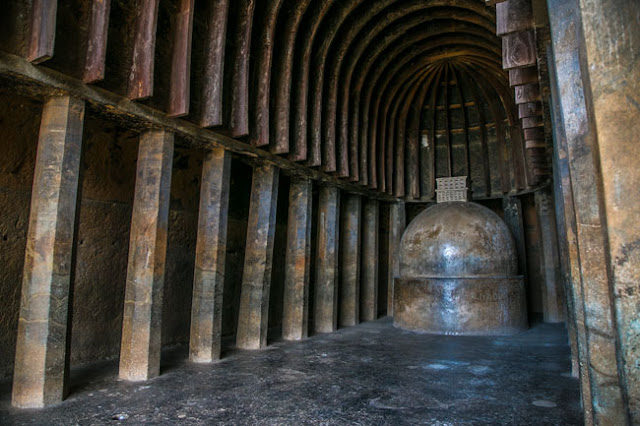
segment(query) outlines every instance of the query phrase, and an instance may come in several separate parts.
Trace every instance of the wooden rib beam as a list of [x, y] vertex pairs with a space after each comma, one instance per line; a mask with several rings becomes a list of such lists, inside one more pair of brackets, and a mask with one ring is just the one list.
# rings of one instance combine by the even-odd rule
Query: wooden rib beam
[[491, 196], [492, 192], [491, 187], [491, 182], [488, 147], [486, 123], [486, 118], [482, 107], [479, 102], [478, 90], [472, 79], [467, 76], [466, 71], [461, 75], [465, 82], [465, 87], [470, 87], [473, 99], [473, 100], [477, 108], [481, 127], [481, 148], [483, 160], [483, 173], [485, 184], [485, 192], [486, 196]]
[[276, 52], [273, 67], [272, 76], [271, 102], [273, 106], [270, 109], [270, 146], [273, 153], [283, 154], [291, 152], [291, 159], [297, 161], [306, 159], [306, 147], [299, 144], [290, 144], [289, 136], [290, 122], [290, 115], [289, 102], [291, 95], [293, 81], [292, 80], [296, 39], [302, 19], [311, 0], [299, 0], [295, 2], [295, 6], [284, 11], [285, 15], [283, 28], [276, 33], [276, 37], [282, 37], [273, 45]]
[[313, 150], [313, 146], [308, 143], [307, 122], [308, 82], [313, 44], [316, 35], [319, 30], [322, 19], [328, 12], [332, 4], [328, 2], [317, 2], [309, 12], [311, 21], [305, 29], [299, 42], [300, 49], [295, 56], [293, 79], [297, 84], [293, 86], [289, 105], [291, 117], [291, 126], [290, 133], [293, 138], [292, 154], [290, 158], [294, 161], [306, 161], [306, 165], [310, 167], [320, 166], [321, 160], [320, 150]]
[[[323, 97], [323, 139], [331, 140], [337, 137], [338, 176], [344, 176], [346, 172], [353, 180], [358, 180], [356, 171], [357, 163], [352, 160], [357, 158], [357, 152], [354, 152], [354, 144], [348, 143], [348, 127], [344, 125], [348, 116], [349, 88], [356, 65], [367, 54], [390, 44], [401, 36], [426, 26], [429, 21], [435, 21], [453, 17], [462, 22], [481, 22], [481, 17], [476, 13], [460, 8], [452, 16], [451, 11], [437, 8], [439, 3], [433, 2], [427, 3], [415, 1], [407, 3], [400, 3], [380, 14], [376, 15], [373, 20], [367, 23], [366, 30], [357, 31], [360, 25], [348, 26], [346, 35], [340, 38], [340, 47], [332, 51], [333, 61], [328, 68], [328, 95]], [[336, 125], [339, 116], [341, 125]], [[384, 36], [378, 43], [379, 36]]]
[[[352, 49], [353, 53], [347, 54], [347, 63], [338, 83], [339, 87], [338, 92], [337, 111], [333, 112], [332, 103], [328, 102], [328, 121], [332, 114], [337, 114], [337, 130], [339, 143], [349, 143], [349, 166], [350, 178], [355, 181], [359, 181], [358, 143], [352, 135], [353, 129], [349, 123], [350, 111], [350, 104], [361, 89], [364, 77], [377, 59], [387, 55], [381, 53], [398, 42], [402, 44], [410, 43], [409, 39], [404, 40], [410, 33], [412, 41], [416, 36], [424, 38], [442, 26], [425, 25], [431, 20], [441, 20], [452, 17], [449, 11], [427, 8], [420, 15], [413, 14], [404, 21], [385, 31], [380, 37], [358, 37], [358, 41], [363, 41], [356, 47]], [[493, 23], [483, 17], [474, 10], [467, 10], [463, 8], [472, 4], [466, 3], [457, 10], [455, 17], [457, 21], [456, 25], [462, 30], [470, 24], [480, 27], [485, 27], [489, 36], [493, 31]], [[414, 34], [416, 29], [426, 30], [426, 35]], [[438, 6], [433, 2], [427, 3], [421, 2], [423, 6], [431, 5]], [[358, 107], [357, 102], [353, 107]]]
[[[444, 36], [436, 40], [426, 40], [429, 42], [410, 48], [411, 54], [409, 55], [401, 51], [397, 53], [397, 58], [393, 56], [386, 58], [384, 64], [372, 71], [368, 79], [369, 83], [364, 86], [364, 93], [360, 93], [360, 102], [354, 105], [354, 109], [359, 111], [359, 117], [353, 117], [361, 124], [354, 124], [352, 131], [360, 139], [361, 151], [361, 172], [365, 171], [362, 167], [370, 163], [367, 151], [371, 152], [374, 140], [369, 140], [368, 134], [370, 130], [369, 117], [376, 120], [376, 115], [379, 110], [379, 104], [384, 99], [389, 99], [386, 95], [387, 90], [392, 93], [400, 89], [403, 81], [411, 75], [413, 67], [407, 68], [407, 63], [415, 66], [446, 58], [447, 54], [428, 55], [430, 51], [451, 48], [451, 43], [463, 46], [468, 45], [468, 37], [456, 34]], [[487, 55], [495, 51], [497, 56], [498, 50], [491, 48], [487, 45]], [[372, 177], [368, 176], [366, 183], [364, 177], [360, 183], [370, 185], [369, 181]], [[470, 51], [478, 48], [474, 43], [473, 46], [469, 46]], [[375, 97], [373, 93], [383, 93]], [[368, 146], [368, 150], [363, 149]]]
[[179, 117], [189, 114], [190, 91], [191, 59], [191, 51], [193, 27], [194, 0], [180, 0], [178, 9], [175, 19], [175, 27], [173, 41], [173, 47], [171, 59], [171, 71], [169, 87], [169, 104], [167, 108], [167, 114], [171, 117]]
[[[408, 80], [409, 86], [396, 95], [397, 101], [401, 106], [396, 126], [398, 130], [397, 143], [402, 144], [406, 152], [398, 153], [396, 159], [399, 170], [397, 177], [403, 176], [401, 180], [407, 184], [406, 193], [408, 197], [416, 199], [420, 197], [420, 118], [422, 109], [416, 103], [423, 103], [424, 94], [435, 78], [436, 73], [430, 65], [425, 71]], [[402, 188], [404, 194], [405, 189]]]
[[368, 196], [383, 201], [394, 201], [394, 198], [333, 177], [257, 148], [217, 132], [202, 128], [192, 123], [183, 120], [167, 118], [165, 114], [141, 103], [134, 102], [99, 87], [85, 85], [75, 79], [49, 69], [32, 65], [24, 59], [14, 55], [0, 52], [0, 74], [6, 80], [10, 81], [13, 88], [18, 92], [26, 96], [39, 97], [65, 93], [85, 100], [92, 106], [94, 113], [107, 119], [114, 119], [134, 129], [147, 129], [151, 127], [172, 131], [181, 137], [177, 140], [184, 146], [194, 148], [205, 148], [222, 147], [249, 161], [256, 159], [266, 162], [295, 175], [308, 177], [320, 183], [327, 183], [350, 192]]
[[211, 127], [223, 124], [223, 87], [225, 60], [225, 49], [229, 4], [229, 0], [220, 0], [213, 2], [208, 2], [207, 17], [207, 28], [204, 53], [204, 67], [201, 73], [203, 80], [203, 84], [199, 124], [203, 127]]
[[28, 48], [27, 59], [34, 64], [38, 64], [47, 60], [53, 57], [55, 40], [57, 4], [57, 0], [34, 0], [32, 5], [31, 26]]
[[458, 75], [458, 71], [455, 66], [452, 66], [452, 78], [459, 98], [462, 111], [463, 121], [463, 129], [465, 141], [465, 149], [464, 160], [465, 172], [467, 176], [471, 176], [471, 167], [470, 148], [469, 127], [469, 123], [468, 116], [461, 88], [460, 87]]
[[87, 49], [83, 67], [82, 78], [85, 83], [91, 83], [103, 80], [105, 75], [105, 65], [109, 24], [110, 6], [111, 0], [92, 0], [91, 5], [91, 13], [89, 23], [87, 38]]
[[248, 113], [249, 101], [249, 68], [251, 39], [253, 24], [253, 14], [255, 6], [255, 0], [241, 0], [234, 3], [235, 11], [234, 19], [233, 34], [228, 34], [234, 42], [232, 46], [231, 55], [227, 59], [227, 66], [225, 65], [226, 80], [229, 85], [224, 87], [228, 94], [225, 95], [227, 111], [226, 127], [232, 137], [246, 136], [249, 132]]
[[436, 181], [436, 115], [436, 108], [437, 96], [441, 87], [438, 83], [444, 70], [442, 67], [438, 71], [438, 75], [433, 86], [433, 91], [430, 98], [430, 131], [429, 138], [427, 147], [425, 148], [427, 161], [426, 164], [427, 172], [423, 174], [426, 179], [423, 183], [423, 188], [427, 190], [425, 194], [428, 199], [435, 199]]
[[449, 101], [449, 66], [445, 64], [444, 69], [444, 89], [443, 93], [445, 106], [444, 111], [445, 132], [446, 138], [447, 165], [448, 177], [452, 177], [453, 173], [453, 164], [452, 145], [450, 128], [449, 117], [449, 109], [448, 105]]
[[259, 25], [252, 46], [252, 74], [251, 78], [253, 90], [251, 90], [250, 119], [250, 141], [255, 146], [264, 146], [269, 144], [270, 87], [275, 33], [278, 14], [284, 0], [270, 0], [261, 2], [257, 5], [260, 16], [256, 16]]
[[134, 43], [129, 74], [127, 94], [130, 99], [135, 100], [145, 99], [153, 95], [155, 56], [156, 32], [159, 0], [139, 0], [136, 9], [136, 16], [134, 32]]
[[[407, 141], [407, 177], [408, 191], [410, 196], [415, 199], [420, 198], [421, 194], [420, 169], [420, 150], [421, 136], [420, 131], [422, 111], [425, 98], [428, 91], [431, 87], [438, 73], [433, 67], [429, 67], [424, 76], [418, 82], [415, 87], [403, 102], [410, 107], [409, 118], [407, 125], [407, 132], [408, 136]], [[404, 99], [401, 93], [399, 100]], [[392, 157], [392, 152], [389, 152], [388, 156]]]

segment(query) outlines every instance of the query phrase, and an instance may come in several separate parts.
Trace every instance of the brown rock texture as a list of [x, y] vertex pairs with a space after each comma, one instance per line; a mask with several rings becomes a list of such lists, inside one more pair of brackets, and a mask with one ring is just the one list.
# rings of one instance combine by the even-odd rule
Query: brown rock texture
[[285, 274], [282, 327], [283, 338], [289, 340], [302, 340], [308, 336], [308, 310], [310, 266], [312, 187], [311, 181], [307, 179], [294, 179], [291, 183], [289, 197], [289, 205], [287, 239], [287, 245], [285, 255]]
[[167, 236], [171, 183], [174, 135], [163, 131], [149, 131], [141, 135], [138, 157], [136, 184], [131, 227], [123, 319], [122, 339], [120, 357], [120, 378], [126, 380], [147, 380], [158, 375], [160, 371], [160, 361], [162, 322], [163, 289], [165, 277], [165, 264], [167, 249]]
[[248, 224], [243, 276], [236, 343], [238, 347], [246, 349], [260, 349], [267, 345], [269, 301], [276, 221], [276, 213], [278, 193], [279, 170], [271, 165], [258, 165], [254, 169]]
[[342, 202], [340, 190], [334, 187], [322, 186], [319, 191], [317, 221], [317, 243], [315, 261], [314, 306], [314, 331], [319, 332], [331, 332], [337, 330], [338, 304], [338, 261], [340, 242], [340, 206]]
[[343, 327], [352, 326], [358, 324], [360, 319], [360, 287], [361, 265], [361, 229], [362, 199], [359, 195], [346, 195], [341, 211], [340, 223], [341, 233], [341, 258], [339, 312], [339, 325]]
[[67, 376], [69, 365], [67, 322], [70, 302], [70, 292], [73, 265], [72, 261], [85, 106], [83, 101], [67, 96], [47, 98], [44, 106], [40, 130], [26, 248], [16, 348], [16, 360], [14, 368], [12, 405], [24, 408], [41, 407], [60, 402], [65, 397]]

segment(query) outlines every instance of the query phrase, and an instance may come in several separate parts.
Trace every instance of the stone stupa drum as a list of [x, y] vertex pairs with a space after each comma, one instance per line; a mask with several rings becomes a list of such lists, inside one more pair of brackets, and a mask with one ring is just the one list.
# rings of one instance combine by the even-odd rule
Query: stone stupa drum
[[527, 328], [527, 310], [523, 277], [517, 275], [517, 253], [513, 238], [507, 226], [499, 216], [487, 208], [471, 202], [450, 202], [432, 206], [418, 215], [405, 230], [400, 247], [400, 276], [395, 279], [394, 325], [401, 328], [438, 334], [457, 335], [505, 335], [519, 333]]

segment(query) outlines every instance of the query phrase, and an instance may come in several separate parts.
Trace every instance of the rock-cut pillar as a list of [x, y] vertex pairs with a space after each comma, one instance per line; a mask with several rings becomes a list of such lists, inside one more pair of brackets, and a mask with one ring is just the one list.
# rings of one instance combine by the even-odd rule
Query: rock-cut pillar
[[371, 321], [377, 319], [378, 307], [378, 247], [379, 225], [379, 206], [377, 200], [368, 200], [364, 203], [363, 214], [362, 247], [361, 297], [360, 304], [360, 317], [362, 321]]
[[283, 338], [287, 340], [302, 340], [308, 336], [308, 317], [310, 258], [310, 253], [312, 190], [312, 182], [306, 178], [294, 178], [290, 185], [287, 236], [287, 246], [285, 254], [285, 273], [283, 319]]
[[390, 206], [389, 223], [389, 238], [388, 242], [389, 246], [388, 250], [389, 254], [388, 280], [387, 313], [388, 316], [393, 316], [394, 312], [394, 287], [395, 277], [399, 275], [399, 247], [402, 236], [406, 226], [406, 221], [405, 206], [404, 202], [400, 201]]
[[558, 244], [556, 226], [556, 217], [553, 205], [553, 198], [549, 190], [543, 189], [535, 193], [535, 201], [540, 231], [542, 250], [541, 256], [542, 260], [541, 270], [543, 274], [544, 281], [542, 286], [543, 302], [543, 309], [544, 321], [552, 323], [563, 322], [565, 319], [565, 301], [564, 288], [561, 277], [560, 268]]
[[588, 74], [590, 85], [590, 102], [597, 140], [597, 150], [599, 155], [602, 190], [607, 229], [608, 256], [610, 260], [611, 288], [618, 344], [618, 369], [620, 373], [624, 399], [627, 403], [628, 417], [627, 421], [632, 424], [640, 424], [640, 292], [640, 232], [638, 208], [640, 201], [640, 168], [638, 162], [640, 155], [640, 34], [640, 3], [636, 0], [580, 0], [586, 55], [589, 61]]
[[337, 330], [338, 306], [338, 266], [339, 232], [340, 190], [334, 187], [322, 186], [319, 191], [318, 212], [316, 263], [315, 268], [314, 315], [314, 330], [318, 333], [328, 333]]
[[44, 104], [38, 144], [25, 257], [13, 383], [12, 405], [24, 408], [42, 407], [63, 401], [65, 396], [68, 367], [68, 328], [73, 247], [84, 115], [84, 101], [67, 96], [49, 98]]
[[229, 195], [231, 157], [223, 148], [215, 148], [206, 154], [203, 165], [200, 198], [198, 227], [191, 315], [190, 344], [190, 360], [197, 362], [209, 362], [220, 359], [221, 349], [223, 292], [224, 286]]
[[340, 326], [345, 327], [355, 325], [359, 323], [360, 313], [360, 270], [361, 226], [360, 222], [362, 206], [361, 197], [357, 195], [349, 195], [346, 199], [342, 210], [341, 225], [342, 234], [341, 267], [340, 299], [339, 322]]
[[[582, 0], [547, 0], [558, 91], [558, 102], [566, 139], [568, 168], [575, 215], [576, 233], [582, 290], [582, 300], [576, 301], [584, 306], [585, 354], [590, 387], [590, 405], [585, 405], [585, 424], [611, 424], [622, 425], [630, 423], [624, 393], [625, 383], [619, 363], [619, 342], [614, 314], [614, 295], [611, 271], [610, 256], [606, 248], [608, 232], [606, 228], [609, 219], [603, 210], [604, 200], [600, 190], [602, 175], [598, 165], [598, 143], [597, 132], [601, 124], [609, 128], [610, 124], [595, 121], [593, 117], [593, 106], [590, 101], [590, 82], [591, 66], [607, 70], [618, 61], [588, 62], [582, 22]], [[608, 13], [618, 14], [619, 21], [627, 24], [633, 20], [635, 15], [630, 11], [633, 1], [624, 1], [614, 7], [589, 16], [589, 20], [594, 19], [606, 26], [598, 36], [605, 42], [602, 46], [616, 46], [617, 42], [625, 43], [631, 38], [613, 36], [609, 34], [627, 34], [623, 30], [635, 28], [626, 25], [614, 31], [609, 25]], [[628, 94], [618, 86], [616, 90], [606, 91], [624, 97]], [[617, 162], [635, 157], [630, 153], [615, 157]], [[633, 193], [622, 192], [623, 196], [631, 198]], [[593, 0], [592, 5], [606, 3]], [[615, 128], [622, 130], [622, 126], [616, 123]], [[629, 74], [623, 78], [630, 82]], [[627, 53], [633, 52], [628, 45]], [[630, 232], [634, 227], [628, 226]]]
[[172, 133], [160, 130], [151, 130], [142, 134], [140, 140], [130, 238], [121, 345], [119, 375], [121, 379], [135, 381], [147, 380], [160, 374], [162, 304], [167, 242], [167, 233], [174, 137]]
[[265, 164], [254, 167], [248, 222], [244, 264], [236, 343], [237, 347], [244, 349], [259, 349], [267, 346], [267, 340], [269, 302], [275, 233], [279, 175], [279, 170], [271, 165]]

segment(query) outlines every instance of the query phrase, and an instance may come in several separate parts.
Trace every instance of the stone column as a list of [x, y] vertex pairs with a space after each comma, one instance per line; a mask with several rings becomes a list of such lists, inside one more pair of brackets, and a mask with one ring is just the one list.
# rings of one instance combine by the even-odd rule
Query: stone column
[[568, 272], [568, 286], [572, 309], [570, 318], [575, 322], [576, 336], [576, 346], [572, 361], [572, 375], [577, 371], [581, 385], [582, 406], [585, 413], [585, 424], [593, 424], [593, 416], [589, 368], [587, 334], [586, 335], [584, 302], [577, 235], [577, 227], [568, 157], [568, 150], [561, 109], [559, 103], [559, 89], [556, 74], [554, 52], [549, 52], [549, 57], [553, 59], [548, 61], [549, 69], [552, 108], [551, 117], [553, 121], [554, 141], [554, 163], [556, 184], [560, 189], [562, 212], [564, 216], [564, 236], [566, 237]]
[[162, 307], [167, 237], [174, 135], [166, 131], [153, 130], [143, 133], [140, 139], [131, 227], [120, 358], [119, 375], [121, 379], [135, 381], [147, 380], [158, 375], [160, 371]]
[[[574, 377], [579, 378], [579, 357], [578, 342], [576, 320], [570, 262], [566, 220], [562, 178], [562, 174], [559, 163], [559, 154], [557, 131], [558, 126], [554, 116], [555, 114], [553, 102], [550, 103], [552, 120], [554, 129], [553, 139], [554, 143], [553, 166], [553, 184], [554, 201], [557, 235], [560, 270], [560, 276], [563, 282], [566, 304], [566, 323], [571, 347], [572, 373]], [[548, 58], [552, 60], [553, 56], [549, 54]], [[553, 70], [553, 64], [548, 67]]]
[[316, 263], [315, 268], [316, 272], [314, 306], [314, 328], [316, 333], [328, 333], [337, 330], [338, 302], [337, 292], [338, 288], [338, 256], [340, 201], [340, 192], [338, 188], [326, 186], [320, 187], [318, 213]]
[[289, 198], [288, 224], [287, 231], [287, 246], [285, 256], [285, 273], [283, 311], [283, 338], [287, 340], [302, 340], [308, 336], [308, 302], [309, 292], [311, 219], [312, 215], [312, 182], [307, 178], [294, 178], [291, 182]]
[[259, 349], [267, 346], [268, 319], [269, 301], [276, 220], [276, 214], [279, 178], [279, 170], [268, 163], [254, 167], [248, 222], [245, 254], [236, 344], [238, 348], [247, 349]]
[[553, 204], [553, 198], [549, 189], [543, 189], [538, 191], [534, 194], [537, 214], [540, 227], [541, 245], [541, 257], [542, 265], [541, 269], [544, 280], [542, 287], [543, 301], [543, 309], [544, 321], [551, 323], [563, 322], [565, 319], [565, 297], [560, 272], [559, 255], [557, 239], [555, 214]]
[[399, 276], [399, 250], [400, 242], [406, 226], [406, 219], [405, 206], [404, 202], [400, 201], [390, 206], [389, 223], [389, 265], [388, 288], [387, 311], [387, 316], [393, 316], [394, 312], [394, 289], [395, 277]]
[[69, 357], [68, 350], [68, 328], [73, 249], [84, 116], [84, 101], [67, 96], [49, 98], [45, 103], [42, 115], [33, 185], [25, 259], [13, 381], [12, 406], [24, 408], [42, 407], [63, 401], [65, 396]]
[[[618, 363], [618, 341], [612, 302], [612, 284], [607, 263], [605, 217], [602, 207], [604, 203], [599, 187], [598, 146], [594, 125], [595, 121], [588, 101], [590, 93], [587, 57], [581, 19], [581, 10], [577, 0], [548, 0], [553, 46], [559, 90], [559, 102], [562, 115], [568, 151], [568, 160], [576, 219], [576, 230], [581, 270], [585, 324], [592, 406], [585, 408], [585, 423], [625, 425], [629, 423], [629, 414], [626, 408], [623, 393], [623, 382]], [[627, 37], [618, 37], [620, 28], [611, 33], [604, 32], [601, 37], [616, 37], [622, 40], [632, 40]], [[610, 6], [617, 13], [629, 13], [618, 6]], [[598, 67], [607, 65], [593, 63]], [[634, 19], [632, 14], [626, 19]], [[627, 154], [625, 158], [634, 156]]]
[[362, 321], [372, 321], [377, 319], [378, 309], [378, 243], [379, 221], [379, 208], [377, 200], [368, 200], [364, 203], [363, 214], [362, 251], [361, 295], [360, 306], [360, 316]]
[[502, 199], [502, 203], [504, 214], [504, 219], [510, 230], [515, 240], [518, 253], [518, 274], [527, 277], [526, 249], [525, 243], [523, 218], [521, 202], [518, 197], [511, 197], [507, 196]]
[[223, 292], [224, 287], [227, 229], [231, 157], [224, 149], [216, 148], [206, 153], [203, 164], [200, 197], [199, 214], [192, 302], [190, 338], [190, 360], [196, 362], [209, 362], [220, 359], [221, 348]]
[[640, 424], [640, 293], [640, 232], [638, 208], [640, 204], [640, 24], [640, 3], [636, 0], [580, 0], [590, 89], [586, 94], [592, 110], [600, 162], [601, 185], [607, 228], [608, 248], [615, 319], [619, 341], [619, 370], [622, 374], [623, 393], [628, 404], [629, 420], [631, 424]]
[[360, 258], [361, 234], [360, 230], [361, 226], [360, 222], [361, 212], [361, 197], [357, 195], [348, 195], [346, 199], [344, 207], [342, 211], [341, 224], [342, 233], [341, 266], [340, 304], [339, 315], [339, 324], [343, 327], [352, 326], [358, 324], [360, 316], [359, 310], [360, 304]]

